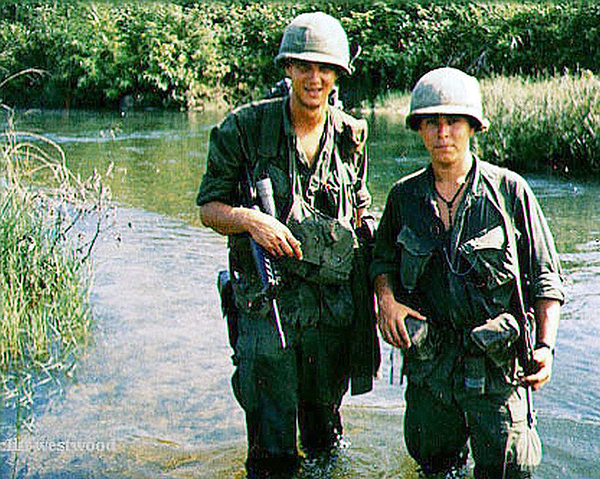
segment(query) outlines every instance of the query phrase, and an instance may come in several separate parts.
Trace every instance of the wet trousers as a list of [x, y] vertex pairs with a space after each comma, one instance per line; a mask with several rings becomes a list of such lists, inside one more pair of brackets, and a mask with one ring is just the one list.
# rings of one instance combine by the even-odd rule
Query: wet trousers
[[424, 472], [433, 474], [446, 471], [465, 464], [467, 457], [467, 443], [469, 439], [475, 466], [475, 479], [518, 479], [531, 477], [532, 464], [537, 464], [541, 458], [541, 449], [537, 432], [528, 426], [526, 418], [527, 406], [524, 390], [520, 388], [508, 395], [459, 395], [450, 403], [441, 401], [428, 388], [409, 382], [405, 397], [407, 405], [404, 430], [407, 448], [412, 457], [418, 462]]
[[[288, 348], [282, 349], [273, 324], [269, 318], [247, 317], [241, 315], [239, 323], [239, 335], [235, 349], [234, 362], [237, 367], [232, 379], [233, 390], [236, 398], [245, 411], [248, 443], [248, 455], [246, 465], [249, 476], [260, 470], [271, 471], [276, 474], [295, 469], [298, 461], [297, 432], [299, 428], [302, 449], [309, 457], [330, 451], [342, 435], [342, 424], [339, 410], [343, 396], [348, 388], [350, 372], [348, 330], [321, 326], [284, 327]], [[254, 477], [263, 477], [257, 473]]]

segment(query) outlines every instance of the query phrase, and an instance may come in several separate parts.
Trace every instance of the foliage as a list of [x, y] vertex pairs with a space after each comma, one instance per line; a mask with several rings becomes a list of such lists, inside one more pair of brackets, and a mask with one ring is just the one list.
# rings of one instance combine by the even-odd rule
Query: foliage
[[0, 73], [19, 71], [32, 65], [48, 72], [48, 81], [31, 84], [31, 78], [24, 79], [30, 84], [14, 83], [4, 91], [5, 98], [14, 99], [19, 103], [32, 103], [32, 98], [39, 97], [43, 103], [53, 106], [104, 107], [135, 101], [164, 106], [195, 107], [197, 102], [219, 93], [221, 80], [228, 69], [220, 56], [211, 18], [198, 8], [185, 11], [178, 5], [147, 2], [126, 4], [56, 2], [34, 6], [14, 7], [19, 15], [0, 23], [0, 38], [7, 44], [12, 43], [16, 46], [0, 56]]
[[[490, 120], [489, 130], [476, 135], [474, 149], [486, 160], [521, 172], [546, 171], [562, 175], [579, 176], [600, 173], [600, 79], [588, 70], [577, 73], [556, 74], [550, 77], [527, 78], [520, 76], [494, 76], [481, 81], [485, 116]], [[410, 94], [397, 92], [380, 98], [376, 104], [377, 111], [401, 113], [398, 123], [404, 125], [404, 115], [409, 109]]]
[[[298, 13], [322, 9], [339, 19], [349, 35], [352, 55], [361, 47], [354, 76], [340, 78], [342, 99], [349, 106], [375, 102], [390, 91], [407, 91], [425, 71], [441, 66], [453, 66], [482, 78], [523, 76], [523, 85], [512, 79], [510, 86], [524, 88], [534, 79], [536, 88], [556, 84], [555, 74], [586, 71], [597, 75], [600, 65], [600, 5], [583, 1], [511, 1], [449, 2], [429, 0], [341, 0], [309, 1], [199, 0], [95, 2], [75, 0], [34, 1], [0, 4], [0, 43], [6, 46], [0, 53], [0, 76], [31, 67], [46, 71], [44, 77], [24, 77], [1, 90], [3, 98], [18, 105], [64, 107], [97, 107], [161, 106], [200, 110], [208, 105], [231, 106], [260, 97], [283, 73], [272, 65], [284, 27]], [[532, 162], [534, 146], [554, 142], [552, 164], [578, 171], [584, 163], [597, 171], [595, 156], [595, 96], [572, 103], [548, 103], [541, 112], [526, 109], [535, 125], [532, 129], [513, 114], [515, 108], [510, 90], [502, 90], [496, 100], [501, 111], [489, 136], [500, 135], [488, 152], [501, 163]], [[551, 131], [551, 125], [565, 127], [550, 140], [534, 139], [532, 130]], [[567, 109], [573, 116], [561, 115], [555, 104]], [[580, 95], [596, 95], [587, 86]]]
[[600, 80], [590, 72], [585, 71], [577, 74], [566, 74], [543, 79], [525, 79], [521, 77], [500, 77], [484, 81], [482, 86], [487, 113], [491, 123], [489, 131], [480, 137], [480, 144], [486, 158], [520, 171], [547, 169], [563, 174], [584, 174], [590, 172], [600, 173]]
[[258, 97], [282, 75], [273, 63], [284, 26], [298, 13], [320, 9], [339, 18], [348, 33], [353, 54], [360, 45], [362, 52], [356, 63], [356, 74], [350, 79], [342, 79], [342, 92], [355, 103], [367, 99], [371, 101], [390, 89], [408, 90], [425, 71], [441, 65], [454, 66], [479, 76], [502, 74], [548, 75], [557, 71], [586, 69], [595, 72], [600, 68], [600, 51], [594, 47], [600, 41], [600, 6], [590, 2], [528, 2], [504, 1], [490, 2], [395, 0], [258, 1], [254, 0], [108, 2], [56, 1], [4, 2], [0, 8], [0, 41], [5, 47], [0, 55], [0, 76], [31, 67], [47, 70], [48, 74], [44, 81], [27, 79], [4, 90], [5, 99], [38, 106], [114, 107], [120, 104], [159, 105], [183, 108], [201, 108], [208, 104], [234, 104]]
[[65, 165], [65, 158], [61, 148], [50, 140], [33, 133], [15, 131], [14, 126], [14, 112], [4, 105], [0, 105], [8, 112], [7, 125], [0, 147], [0, 398], [4, 412], [14, 406], [18, 428], [28, 423], [35, 390], [47, 383], [57, 383], [74, 368], [75, 354], [86, 340], [90, 322], [88, 295], [91, 273], [88, 259], [106, 218], [108, 193], [96, 173], [85, 181], [73, 176]]

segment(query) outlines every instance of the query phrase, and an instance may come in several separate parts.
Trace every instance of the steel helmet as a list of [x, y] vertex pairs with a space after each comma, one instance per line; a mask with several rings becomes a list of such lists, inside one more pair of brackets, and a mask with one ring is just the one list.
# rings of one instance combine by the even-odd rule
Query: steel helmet
[[338, 20], [322, 12], [313, 12], [298, 15], [284, 30], [278, 54], [275, 59], [276, 63], [284, 62], [288, 59], [292, 59], [329, 64], [339, 67], [349, 74], [353, 73], [350, 65], [349, 48], [348, 40], [345, 31]]
[[487, 129], [489, 125], [488, 120], [484, 118], [479, 83], [477, 79], [455, 68], [444, 67], [433, 70], [427, 73], [420, 78], [412, 91], [410, 105], [410, 110], [406, 120], [407, 127], [417, 131], [419, 127], [419, 117], [423, 115], [441, 114], [452, 115], [463, 115], [475, 119], [477, 123], [476, 130], [481, 131]]

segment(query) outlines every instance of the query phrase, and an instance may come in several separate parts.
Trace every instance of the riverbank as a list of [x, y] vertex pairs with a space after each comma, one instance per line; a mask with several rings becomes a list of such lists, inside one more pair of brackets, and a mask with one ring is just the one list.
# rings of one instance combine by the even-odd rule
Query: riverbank
[[600, 7], [592, 2], [552, 1], [509, 1], [454, 2], [423, 0], [325, 0], [264, 1], [220, 0], [211, 1], [159, 0], [148, 2], [90, 2], [83, 0], [26, 2], [7, 0], [0, 4], [0, 41], [5, 47], [0, 58], [0, 72], [15, 72], [30, 68], [44, 70], [44, 76], [34, 80], [25, 78], [4, 90], [4, 101], [25, 106], [52, 108], [96, 108], [142, 106], [201, 109], [208, 103], [238, 104], [262, 96], [268, 87], [277, 81], [282, 72], [272, 64], [285, 26], [296, 14], [321, 9], [339, 19], [348, 33], [352, 56], [360, 49], [352, 78], [342, 79], [345, 102], [355, 106], [364, 101], [371, 102], [387, 90], [408, 90], [424, 72], [441, 65], [451, 65], [482, 77], [500, 74], [536, 76], [559, 71], [597, 68], [599, 63], [596, 46], [600, 41], [600, 30], [597, 25]]
[[[481, 79], [481, 84], [485, 115], [490, 121], [489, 131], [477, 136], [477, 148], [485, 160], [522, 172], [542, 172], [568, 176], [600, 176], [600, 79], [589, 70], [578, 73], [556, 74], [550, 77], [528, 78], [520, 76], [499, 76]], [[392, 112], [399, 115], [399, 122], [402, 126], [409, 108], [410, 94], [402, 92], [383, 94], [371, 110], [364, 110], [363, 114], [373, 111], [378, 112]]]

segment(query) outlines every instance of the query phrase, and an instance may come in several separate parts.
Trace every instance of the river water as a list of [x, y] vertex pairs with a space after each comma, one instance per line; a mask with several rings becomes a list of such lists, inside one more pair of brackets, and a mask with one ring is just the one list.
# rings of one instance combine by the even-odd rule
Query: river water
[[[226, 265], [225, 239], [199, 224], [194, 199], [205, 162], [209, 130], [221, 115], [171, 112], [53, 112], [22, 113], [17, 126], [49, 137], [64, 146], [70, 166], [85, 175], [95, 168], [102, 172], [114, 164], [109, 182], [117, 206], [111, 227], [106, 230], [94, 254], [95, 276], [91, 297], [95, 320], [91, 344], [81, 359], [74, 380], [64, 383], [63, 391], [39, 403], [33, 433], [24, 433], [18, 453], [17, 477], [47, 479], [70, 478], [242, 478], [245, 453], [244, 417], [230, 390], [231, 356], [215, 284], [216, 273]], [[540, 433], [546, 449], [537, 478], [600, 478], [600, 380], [596, 371], [600, 349], [600, 184], [542, 176], [527, 176], [547, 215], [562, 258], [569, 300], [564, 309], [557, 348], [553, 381], [535, 396]], [[382, 344], [383, 364], [373, 392], [366, 395], [346, 398], [343, 408], [346, 444], [337, 461], [326, 468], [308, 468], [302, 478], [416, 478], [415, 465], [407, 454], [402, 440], [403, 388], [398, 382], [399, 354]], [[416, 137], [403, 131], [396, 116], [379, 114], [370, 118], [371, 187], [375, 214], [381, 213], [387, 192], [396, 179], [422, 165], [425, 160]], [[2, 438], [0, 477], [12, 477], [15, 444], [9, 435]]]

